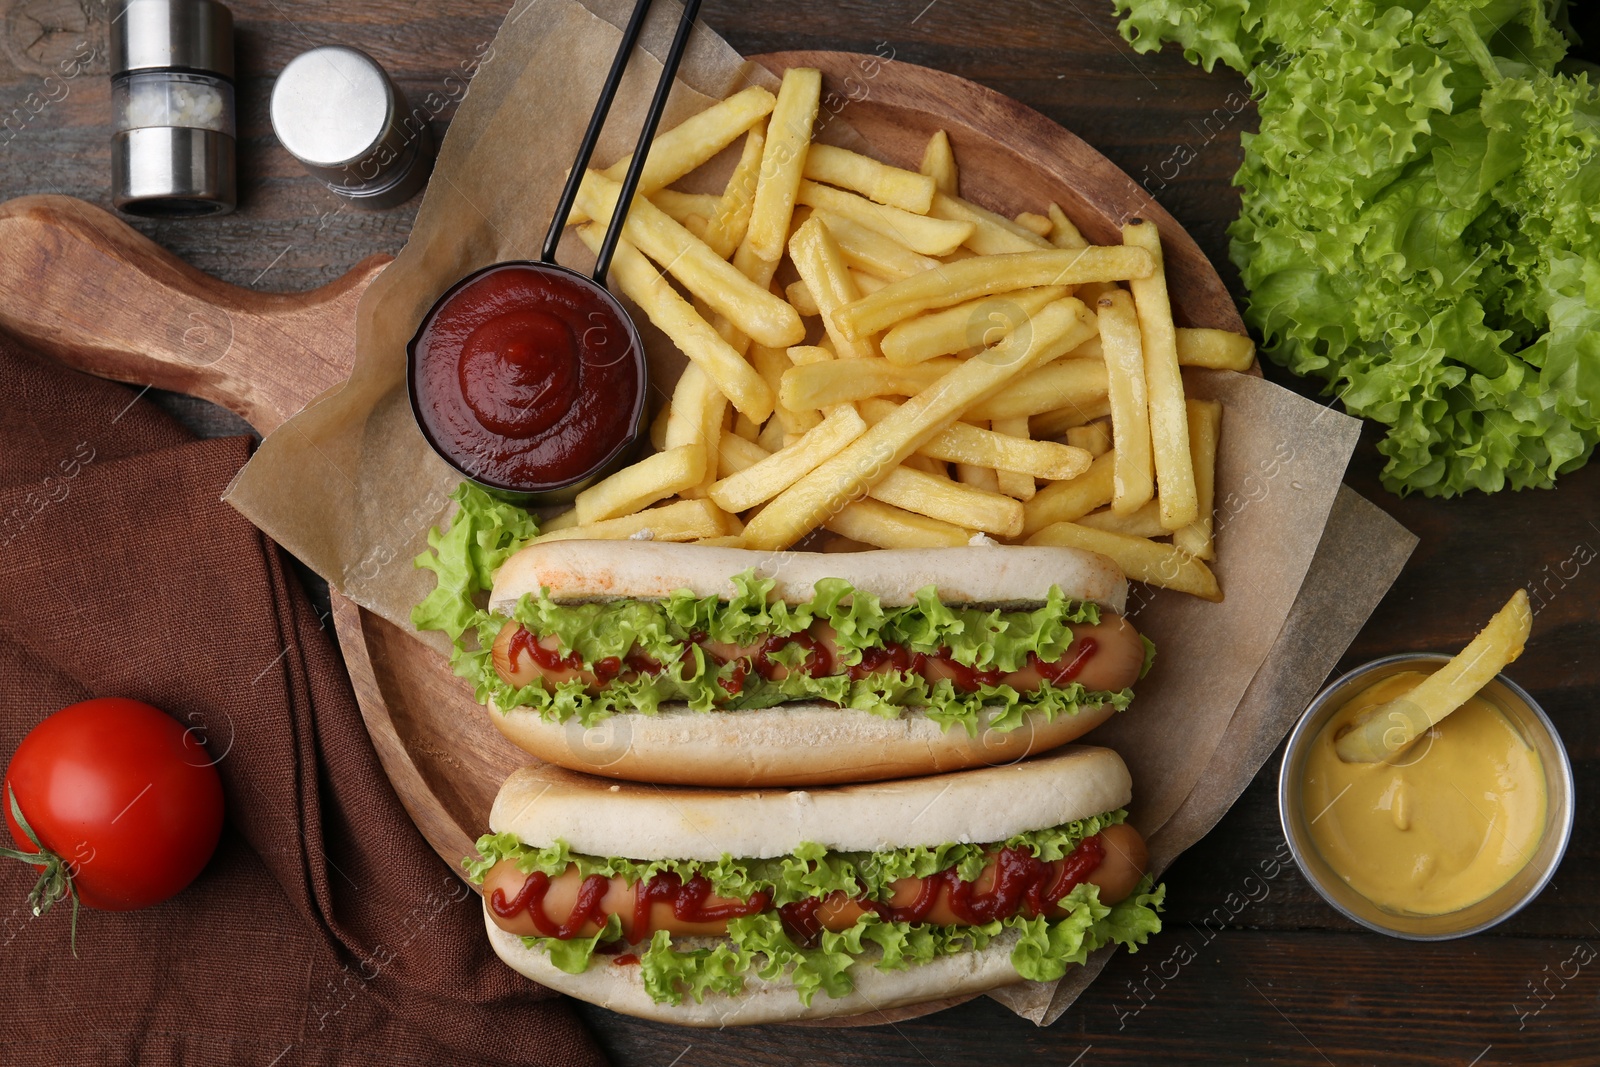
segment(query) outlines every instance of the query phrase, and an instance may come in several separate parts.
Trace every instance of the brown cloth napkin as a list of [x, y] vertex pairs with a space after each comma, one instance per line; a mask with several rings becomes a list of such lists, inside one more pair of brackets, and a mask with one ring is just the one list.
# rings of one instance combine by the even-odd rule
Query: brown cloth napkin
[[0, 336], [0, 758], [8, 759], [28, 730], [59, 707], [94, 696], [121, 695], [150, 702], [203, 733], [224, 782], [228, 821], [217, 854], [192, 886], [163, 904], [139, 912], [81, 912], [76, 961], [68, 949], [69, 906], [35, 919], [24, 902], [33, 869], [6, 859], [0, 873], [0, 1064], [299, 1064], [399, 1063], [596, 1064], [605, 1062], [568, 1004], [501, 965], [487, 945], [478, 901], [416, 831], [382, 772], [329, 636], [277, 547], [218, 499], [250, 449], [247, 438], [198, 441], [134, 391], [36, 359]]

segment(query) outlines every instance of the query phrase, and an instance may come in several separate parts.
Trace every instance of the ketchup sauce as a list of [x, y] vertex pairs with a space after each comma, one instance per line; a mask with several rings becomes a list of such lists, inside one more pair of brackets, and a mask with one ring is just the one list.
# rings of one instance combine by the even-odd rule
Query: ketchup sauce
[[975, 882], [963, 881], [954, 867], [924, 879], [918, 897], [909, 905], [897, 907], [881, 902], [862, 900], [858, 903], [887, 920], [913, 923], [924, 922], [944, 890], [949, 909], [963, 924], [978, 925], [1024, 912], [1035, 917], [1064, 897], [1100, 865], [1105, 855], [1105, 847], [1098, 834], [1084, 839], [1063, 861], [1058, 874], [1053, 864], [1037, 859], [1026, 848], [1014, 847], [1001, 850], [994, 858], [995, 872], [993, 884], [987, 893], [977, 893]]
[[[712, 905], [706, 902], [712, 894], [711, 882], [699, 873], [685, 882], [675, 873], [663, 872], [636, 887], [632, 923], [628, 936], [633, 943], [649, 939], [652, 909], [655, 903], [668, 903], [676, 920], [687, 923], [718, 922], [758, 914], [770, 907], [771, 894], [759, 891], [746, 900]], [[541, 871], [529, 874], [515, 897], [508, 900], [499, 887], [489, 895], [489, 908], [499, 917], [509, 919], [526, 911], [540, 935], [565, 940], [575, 937], [589, 922], [603, 927], [607, 917], [601, 903], [610, 886], [610, 878], [599, 873], [585, 877], [573, 908], [565, 919], [558, 922], [544, 907], [551, 879]]]
[[440, 455], [466, 475], [488, 487], [518, 494], [565, 488], [596, 475], [625, 452], [638, 434], [645, 401], [645, 362], [636, 331], [610, 294], [578, 274], [541, 264], [504, 263], [469, 276], [444, 295], [427, 316], [409, 348], [412, 406], [425, 436]]
[[[700, 646], [710, 671], [717, 672], [730, 661], [734, 667], [717, 681], [729, 700], [742, 694], [751, 675], [775, 682], [794, 668], [814, 678], [842, 673], [855, 682], [879, 672], [892, 671], [915, 673], [932, 683], [947, 679], [959, 692], [975, 692], [982, 686], [999, 686], [1009, 675], [1000, 669], [972, 667], [959, 662], [948, 648], [929, 653], [913, 652], [903, 644], [889, 642], [863, 650], [858, 664], [838, 665], [827, 644], [808, 632], [768, 637], [757, 645], [752, 653], [726, 661], [704, 646], [710, 637], [701, 631], [689, 635], [677, 669], [686, 680], [694, 669], [693, 647]], [[565, 654], [542, 647], [536, 634], [519, 626], [510, 639], [506, 659], [513, 669], [524, 654], [538, 667], [548, 672], [580, 672], [586, 668], [577, 652]], [[1074, 681], [1099, 651], [1099, 642], [1088, 636], [1076, 640], [1062, 659], [1047, 663], [1031, 652], [1026, 663], [1045, 680], [1061, 687]], [[598, 684], [604, 685], [629, 672], [635, 675], [660, 673], [666, 667], [635, 648], [624, 657], [605, 657], [589, 668]], [[772, 657], [792, 645], [803, 652], [797, 668], [788, 667]]]
[[[889, 922], [926, 923], [941, 897], [960, 923], [974, 926], [1020, 914], [1036, 917], [1055, 905], [1092, 874], [1106, 858], [1106, 848], [1099, 834], [1082, 839], [1072, 852], [1056, 863], [1040, 860], [1023, 847], [1004, 848], [992, 856], [993, 875], [987, 892], [977, 892], [978, 881], [963, 881], [954, 867], [922, 879], [913, 902], [900, 906], [861, 897], [855, 903]], [[701, 873], [685, 881], [673, 872], [662, 872], [636, 885], [626, 942], [640, 944], [651, 937], [653, 906], [667, 903], [676, 921], [687, 924], [723, 922], [766, 912], [772, 905], [770, 892], [756, 892], [744, 901], [730, 900], [711, 905], [712, 883]], [[510, 919], [526, 911], [540, 935], [569, 941], [591, 923], [602, 928], [608, 919], [602, 903], [611, 885], [608, 876], [589, 874], [581, 883], [573, 908], [563, 919], [550, 915], [544, 902], [552, 880], [541, 871], [527, 875], [515, 897], [508, 899], [500, 887], [488, 896], [489, 907], [499, 918]], [[798, 943], [814, 947], [823, 929], [819, 913], [828, 898], [812, 897], [780, 906], [777, 910], [787, 932]], [[606, 950], [618, 953], [621, 944], [612, 944]], [[637, 962], [620, 956], [617, 963]]]

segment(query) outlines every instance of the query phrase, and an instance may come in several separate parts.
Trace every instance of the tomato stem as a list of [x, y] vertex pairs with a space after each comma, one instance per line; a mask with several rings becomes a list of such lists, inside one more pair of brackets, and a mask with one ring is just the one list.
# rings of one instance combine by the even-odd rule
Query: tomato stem
[[73, 905], [70, 927], [71, 952], [76, 959], [76, 926], [80, 904], [73, 881], [72, 866], [59, 855], [44, 846], [24, 816], [12, 788], [7, 784], [7, 797], [11, 815], [38, 851], [32, 853], [16, 849], [0, 847], [0, 856], [16, 859], [41, 869], [40, 877], [29, 894], [28, 900], [35, 916], [41, 916], [63, 897], [71, 897]]

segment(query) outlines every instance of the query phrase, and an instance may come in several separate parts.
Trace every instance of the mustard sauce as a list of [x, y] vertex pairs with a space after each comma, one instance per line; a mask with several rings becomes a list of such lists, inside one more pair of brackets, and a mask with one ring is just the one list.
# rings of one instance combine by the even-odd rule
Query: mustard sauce
[[1475, 696], [1387, 762], [1346, 764], [1335, 752], [1335, 740], [1371, 708], [1409, 693], [1427, 675], [1406, 671], [1374, 684], [1337, 711], [1319, 734], [1307, 758], [1302, 794], [1312, 839], [1325, 861], [1354, 889], [1385, 911], [1422, 915], [1442, 915], [1470, 906], [1501, 888], [1533, 857], [1546, 821], [1546, 782], [1540, 758], [1501, 711], [1484, 699]]

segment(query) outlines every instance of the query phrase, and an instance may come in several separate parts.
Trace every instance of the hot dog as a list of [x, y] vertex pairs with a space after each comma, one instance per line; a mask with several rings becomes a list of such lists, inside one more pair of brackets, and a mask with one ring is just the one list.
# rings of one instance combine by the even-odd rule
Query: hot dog
[[1149, 889], [1144, 840], [1123, 818], [1132, 785], [1121, 759], [1105, 748], [1070, 747], [1023, 763], [894, 782], [755, 793], [616, 785], [548, 766], [522, 768], [500, 790], [471, 872], [481, 887], [490, 940], [505, 962], [537, 981], [618, 1011], [690, 1025], [725, 1025], [841, 1015], [1059, 976], [1102, 943], [1140, 943], [1159, 928], [1160, 889]]
[[489, 607], [499, 617], [484, 671], [495, 724], [513, 741], [547, 762], [609, 776], [667, 783], [713, 785], [807, 785], [921, 775], [1014, 760], [1073, 740], [1130, 703], [1132, 686], [1148, 665], [1148, 643], [1121, 615], [1127, 583], [1113, 563], [1095, 554], [1061, 548], [1001, 547], [878, 551], [864, 554], [767, 553], [689, 545], [598, 541], [558, 541], [531, 545], [509, 558], [497, 573]]

